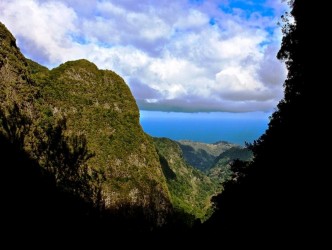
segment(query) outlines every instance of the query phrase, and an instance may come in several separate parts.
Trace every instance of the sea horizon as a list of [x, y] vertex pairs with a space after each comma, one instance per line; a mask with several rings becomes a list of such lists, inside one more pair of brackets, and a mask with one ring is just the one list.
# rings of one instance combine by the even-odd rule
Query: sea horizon
[[145, 132], [154, 137], [165, 137], [174, 140], [188, 140], [207, 143], [214, 143], [220, 141], [226, 141], [244, 146], [246, 142], [251, 143], [258, 139], [265, 131], [268, 127], [269, 117], [272, 113], [262, 112], [240, 113], [228, 113], [224, 112], [206, 113], [187, 113], [169, 112], [147, 111], [141, 110], [140, 122]]

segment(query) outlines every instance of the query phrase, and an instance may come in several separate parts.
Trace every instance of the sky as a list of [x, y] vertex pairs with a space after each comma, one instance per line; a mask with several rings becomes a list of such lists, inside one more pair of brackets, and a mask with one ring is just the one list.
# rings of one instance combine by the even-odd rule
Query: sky
[[99, 68], [113, 70], [123, 77], [131, 89], [141, 110], [192, 113], [216, 112], [237, 113], [260, 112], [271, 113], [283, 94], [282, 85], [286, 75], [285, 65], [276, 59], [282, 35], [277, 23], [287, 6], [279, 0], [125, 0], [118, 1], [108, 0], [0, 0], [0, 19], [14, 35], [21, 50], [25, 56], [50, 68], [70, 60], [85, 58], [96, 64]]

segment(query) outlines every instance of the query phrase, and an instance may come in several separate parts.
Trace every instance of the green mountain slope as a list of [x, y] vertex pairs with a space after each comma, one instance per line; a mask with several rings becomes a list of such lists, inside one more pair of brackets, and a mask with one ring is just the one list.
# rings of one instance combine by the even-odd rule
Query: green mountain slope
[[16, 41], [15, 39], [2, 23], [0, 23], [0, 134], [17, 147], [21, 149], [29, 146], [32, 142], [29, 138], [29, 133], [32, 129], [31, 121], [38, 119], [38, 113], [36, 109], [35, 101], [38, 96], [38, 89], [34, 81], [30, 77], [29, 70], [27, 62], [16, 45]]
[[227, 150], [219, 155], [215, 160], [213, 167], [209, 169], [208, 173], [208, 176], [221, 182], [223, 182], [229, 179], [230, 178], [232, 173], [230, 164], [235, 160], [247, 161], [251, 161], [253, 159], [253, 155], [252, 151], [246, 148], [236, 146]]
[[184, 160], [190, 165], [202, 171], [216, 182], [221, 183], [229, 179], [232, 173], [230, 165], [234, 160], [238, 159], [242, 161], [248, 161], [252, 160], [253, 155], [251, 151], [236, 144], [231, 143], [223, 141], [216, 142], [211, 144], [207, 143], [197, 142], [186, 140], [182, 140], [177, 142], [182, 150]]
[[[144, 213], [158, 224], [163, 224], [167, 213], [171, 211], [170, 195], [153, 142], [143, 131], [139, 123], [139, 112], [135, 101], [127, 85], [116, 73], [106, 70], [100, 70], [93, 64], [85, 60], [74, 61], [65, 63], [54, 69], [50, 70], [30, 60], [26, 60], [17, 47], [14, 38], [2, 23], [0, 29], [0, 88], [1, 133], [14, 141], [19, 141], [32, 158], [36, 159], [40, 165], [54, 173], [56, 179], [68, 186], [75, 179], [75, 185], [69, 190], [75, 192], [76, 185], [84, 173], [92, 186], [99, 189], [99, 196], [106, 210], [115, 211], [125, 207], [141, 208]], [[21, 115], [17, 116], [21, 120], [11, 121], [15, 110]], [[20, 128], [14, 124], [23, 124]], [[23, 118], [28, 122], [23, 122]]]
[[221, 191], [221, 186], [217, 184], [217, 181], [212, 180], [203, 173], [189, 165], [185, 160], [181, 149], [178, 143], [166, 138], [154, 138], [154, 140], [160, 159], [164, 173], [167, 179], [167, 183], [171, 194], [171, 199], [174, 206], [177, 210], [190, 214], [203, 221], [209, 217], [213, 211], [211, 200], [211, 197]]
[[135, 101], [127, 85], [116, 73], [106, 70], [100, 70], [93, 64], [85, 60], [80, 60], [65, 63], [50, 71], [46, 74], [45, 70], [39, 71], [34, 67], [35, 80], [41, 85], [41, 95], [46, 104], [45, 112], [52, 112], [53, 116], [66, 116], [67, 122], [68, 134], [84, 134], [87, 139], [87, 147], [95, 154], [88, 162], [89, 167], [98, 171], [103, 176], [102, 189], [103, 199], [107, 208], [119, 208], [125, 205], [138, 206], [163, 211], [169, 209], [168, 198], [168, 191], [165, 180], [160, 167], [159, 160], [153, 145], [149, 138], [143, 131], [139, 123], [139, 112]]
[[184, 157], [189, 164], [197, 168], [202, 171], [208, 171], [214, 165], [216, 157], [217, 157], [222, 153], [237, 145], [222, 141], [211, 144], [207, 143], [196, 142], [188, 140], [180, 140], [178, 142], [183, 152]]

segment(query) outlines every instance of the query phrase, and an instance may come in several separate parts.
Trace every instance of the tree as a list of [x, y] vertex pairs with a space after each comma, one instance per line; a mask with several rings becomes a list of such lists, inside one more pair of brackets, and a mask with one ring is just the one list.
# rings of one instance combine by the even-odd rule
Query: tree
[[[311, 152], [311, 145], [307, 143], [309, 135], [302, 132], [310, 129], [308, 119], [308, 103], [310, 103], [310, 91], [305, 63], [306, 49], [305, 51], [306, 38], [305, 34], [306, 22], [305, 1], [294, 0], [289, 2], [292, 8], [291, 14], [294, 19], [293, 23], [288, 21], [289, 14], [283, 16], [284, 24], [282, 28], [284, 35], [281, 48], [278, 54], [278, 58], [285, 61], [288, 71], [288, 75], [284, 84], [285, 90], [285, 95], [278, 105], [276, 111], [272, 114], [268, 128], [264, 134], [250, 146], [254, 154], [254, 159], [245, 170], [245, 174], [237, 174], [236, 182], [232, 181], [226, 185], [224, 192], [216, 198], [219, 210], [204, 227], [213, 232], [217, 228], [232, 236], [250, 238], [258, 244], [263, 237], [266, 241], [277, 242], [294, 242], [296, 238], [294, 232], [298, 235], [310, 230], [309, 217], [312, 198], [310, 190], [312, 177], [309, 172], [314, 165], [310, 166], [314, 161]], [[303, 212], [307, 213], [303, 218]]]
[[30, 129], [32, 122], [30, 118], [21, 111], [18, 104], [15, 101], [12, 106], [7, 106], [1, 105], [0, 110], [0, 134], [9, 140], [13, 144], [20, 149], [23, 150], [25, 137]]

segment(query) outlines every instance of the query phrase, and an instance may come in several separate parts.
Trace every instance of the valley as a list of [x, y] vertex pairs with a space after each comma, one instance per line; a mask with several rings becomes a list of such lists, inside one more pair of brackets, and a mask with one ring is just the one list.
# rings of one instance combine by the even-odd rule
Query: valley
[[[12, 164], [17, 159], [5, 157], [4, 167], [13, 176], [24, 179], [23, 173], [29, 171], [29, 179], [17, 184], [16, 188], [26, 190], [31, 201], [30, 208], [42, 204], [51, 217], [67, 218], [73, 216], [64, 208], [62, 213], [53, 210], [54, 205], [44, 202], [43, 197], [56, 201], [64, 207], [68, 206], [67, 195], [72, 202], [83, 209], [80, 213], [118, 221], [118, 225], [128, 224], [132, 227], [144, 228], [139, 221], [143, 221], [147, 228], [159, 228], [171, 223], [181, 223], [187, 226], [206, 221], [213, 213], [215, 208], [211, 198], [223, 191], [222, 183], [231, 178], [230, 163], [237, 158], [246, 161], [252, 159], [252, 154], [247, 150], [235, 144], [221, 141], [211, 144], [188, 141], [175, 141], [165, 138], [153, 138], [144, 132], [139, 122], [139, 110], [135, 100], [128, 86], [122, 78], [113, 71], [100, 69], [94, 64], [84, 59], [66, 62], [51, 70], [25, 57], [20, 51], [13, 36], [4, 25], [0, 23], [0, 78], [1, 82], [0, 101], [0, 137], [2, 145], [11, 145], [7, 157], [19, 152], [25, 160], [19, 167], [13, 168]], [[57, 197], [42, 193], [37, 199], [29, 187], [36, 180], [47, 180], [49, 186], [46, 190], [57, 190]], [[19, 207], [14, 201], [10, 206]], [[38, 169], [37, 174], [31, 169]]]

